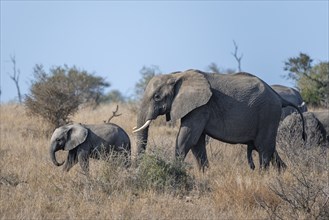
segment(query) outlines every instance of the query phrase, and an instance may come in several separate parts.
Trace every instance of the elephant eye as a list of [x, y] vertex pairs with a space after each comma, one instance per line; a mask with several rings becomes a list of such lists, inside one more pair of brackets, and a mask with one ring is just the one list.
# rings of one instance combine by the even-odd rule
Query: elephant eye
[[159, 94], [155, 94], [154, 97], [155, 102], [156, 101], [160, 101], [161, 100], [161, 96]]

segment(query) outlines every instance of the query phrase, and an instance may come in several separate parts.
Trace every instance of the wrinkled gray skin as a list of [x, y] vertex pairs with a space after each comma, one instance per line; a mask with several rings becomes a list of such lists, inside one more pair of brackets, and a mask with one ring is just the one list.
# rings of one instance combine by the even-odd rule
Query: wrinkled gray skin
[[[303, 115], [305, 123], [305, 131], [307, 135], [306, 141], [304, 138], [305, 143], [307, 147], [313, 147], [314, 144], [326, 146], [327, 142], [329, 143], [329, 135], [328, 131], [329, 127], [329, 111], [324, 112], [303, 112]], [[299, 122], [299, 115], [294, 113], [287, 116], [281, 123], [278, 129], [283, 129], [286, 133], [290, 133], [290, 135], [294, 135], [290, 132], [296, 132], [293, 130], [289, 130], [289, 126], [290, 127], [294, 125], [300, 126], [302, 122]], [[247, 153], [248, 162], [252, 170], [256, 167], [253, 162], [252, 153], [253, 148], [248, 146]], [[325, 127], [325, 122], [327, 124]]]
[[313, 112], [313, 113], [315, 116], [319, 121], [323, 127], [326, 132], [326, 138], [329, 143], [329, 110], [325, 110], [327, 111], [323, 111]]
[[234, 144], [245, 144], [257, 150], [259, 154], [261, 168], [267, 168], [271, 159], [275, 160], [278, 170], [286, 166], [275, 150], [276, 136], [281, 114], [281, 108], [287, 106], [292, 106], [297, 107], [280, 97], [270, 86], [258, 78], [248, 73], [224, 74], [206, 74], [197, 70], [188, 70], [188, 71], [156, 76], [151, 79], [146, 88], [137, 119], [137, 127], [134, 131], [137, 135], [138, 140], [137, 147], [139, 153], [145, 151], [147, 143], [148, 133], [149, 127], [147, 121], [156, 119], [159, 115], [166, 115], [166, 119], [174, 121], [180, 118], [181, 126], [176, 141], [176, 148], [175, 153], [176, 157], [184, 159], [189, 151], [191, 150], [198, 163], [199, 168], [203, 170], [208, 164], [205, 141], [206, 135], [221, 141]]
[[[325, 146], [327, 141], [327, 133], [323, 125], [319, 120], [314, 113], [315, 112], [304, 112], [303, 114], [305, 121], [305, 127], [307, 135], [307, 139], [305, 142], [305, 147], [307, 148], [311, 148], [315, 146], [313, 145], [320, 146]], [[289, 128], [293, 125], [300, 125], [300, 123], [299, 116], [295, 113], [294, 113], [285, 118], [282, 122], [279, 127], [279, 132], [281, 128], [285, 134], [290, 133], [290, 137], [294, 135], [290, 132], [296, 132], [296, 129]], [[329, 111], [327, 115], [329, 118]]]
[[[272, 85], [271, 87], [283, 98], [296, 106], [298, 106], [301, 112], [307, 112], [307, 107], [301, 96], [301, 94], [296, 89], [289, 87], [288, 87], [281, 85]], [[281, 116], [281, 120], [282, 120], [289, 115], [297, 111], [292, 107], [288, 106], [288, 107], [283, 108]]]
[[74, 124], [62, 126], [56, 129], [51, 137], [50, 146], [50, 155], [53, 163], [57, 166], [61, 166], [64, 162], [60, 163], [57, 161], [55, 153], [59, 150], [69, 151], [63, 170], [68, 171], [78, 162], [85, 173], [87, 174], [89, 170], [89, 158], [99, 159], [103, 154], [107, 154], [112, 151], [112, 150], [123, 154], [127, 159], [129, 161], [131, 149], [130, 140], [128, 135], [123, 129], [116, 125], [111, 123], [106, 124], [88, 125], [78, 124]]
[[[271, 85], [272, 89], [274, 90], [284, 99], [298, 107], [301, 113], [307, 112], [307, 107], [301, 96], [301, 94], [296, 89], [289, 87], [281, 85]], [[296, 108], [292, 106], [287, 106], [282, 109], [281, 118], [281, 120], [283, 120], [289, 115], [295, 112], [298, 112]], [[247, 157], [249, 165], [251, 169], [255, 169], [255, 166], [253, 162], [252, 155], [252, 150], [256, 150], [256, 149], [250, 146], [249, 146], [247, 150]], [[277, 157], [277, 153], [275, 152], [274, 156]]]

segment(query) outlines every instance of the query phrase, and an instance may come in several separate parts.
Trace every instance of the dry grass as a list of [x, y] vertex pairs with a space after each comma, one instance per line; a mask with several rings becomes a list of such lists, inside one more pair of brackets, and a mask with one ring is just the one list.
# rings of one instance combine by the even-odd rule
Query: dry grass
[[[64, 173], [61, 168], [55, 167], [51, 162], [48, 154], [49, 136], [47, 125], [39, 119], [27, 117], [23, 106], [9, 104], [0, 106], [1, 145], [0, 150], [0, 218], [5, 219], [262, 219], [275, 218], [290, 219], [294, 218], [305, 219], [328, 219], [329, 211], [328, 151], [315, 146], [309, 149], [301, 148], [295, 159], [286, 147], [278, 151], [289, 167], [286, 172], [280, 175], [273, 169], [268, 172], [251, 171], [247, 163], [245, 146], [224, 144], [214, 140], [210, 141], [207, 148], [211, 167], [203, 174], [197, 171], [192, 157], [188, 154], [186, 171], [189, 178], [187, 188], [176, 190], [167, 186], [159, 190], [154, 186], [140, 187], [148, 181], [136, 168], [125, 169], [112, 161], [91, 161], [90, 179], [83, 175], [79, 166], [75, 166], [69, 173]], [[177, 127], [168, 127], [160, 119], [151, 125], [148, 151], [148, 155], [156, 155], [169, 163], [172, 159]], [[115, 105], [105, 105], [94, 109], [81, 109], [72, 120], [83, 123], [102, 123], [110, 117], [115, 109]], [[123, 115], [111, 120], [125, 129], [130, 136], [134, 149], [135, 137], [130, 130], [135, 126], [136, 118], [129, 105], [120, 105], [119, 112]], [[253, 156], [257, 163], [257, 154]]]

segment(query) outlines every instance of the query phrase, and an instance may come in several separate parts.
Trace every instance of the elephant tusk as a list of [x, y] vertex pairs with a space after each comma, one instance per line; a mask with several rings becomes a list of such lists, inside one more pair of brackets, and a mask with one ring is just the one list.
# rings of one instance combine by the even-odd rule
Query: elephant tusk
[[139, 128], [135, 128], [133, 131], [133, 133], [139, 132], [139, 131], [143, 130], [149, 126], [152, 120], [150, 120], [146, 121], [146, 122], [143, 126]]

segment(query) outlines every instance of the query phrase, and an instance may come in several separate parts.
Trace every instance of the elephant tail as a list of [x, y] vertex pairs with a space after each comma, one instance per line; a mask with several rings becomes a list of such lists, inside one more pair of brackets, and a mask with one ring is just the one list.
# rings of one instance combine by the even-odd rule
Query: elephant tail
[[292, 103], [282, 98], [281, 97], [282, 101], [282, 107], [288, 107], [288, 106], [292, 107], [296, 109], [300, 115], [302, 120], [302, 124], [303, 130], [302, 137], [304, 141], [305, 141], [307, 137], [306, 138], [305, 125], [305, 120], [303, 115], [300, 109], [300, 108]]

